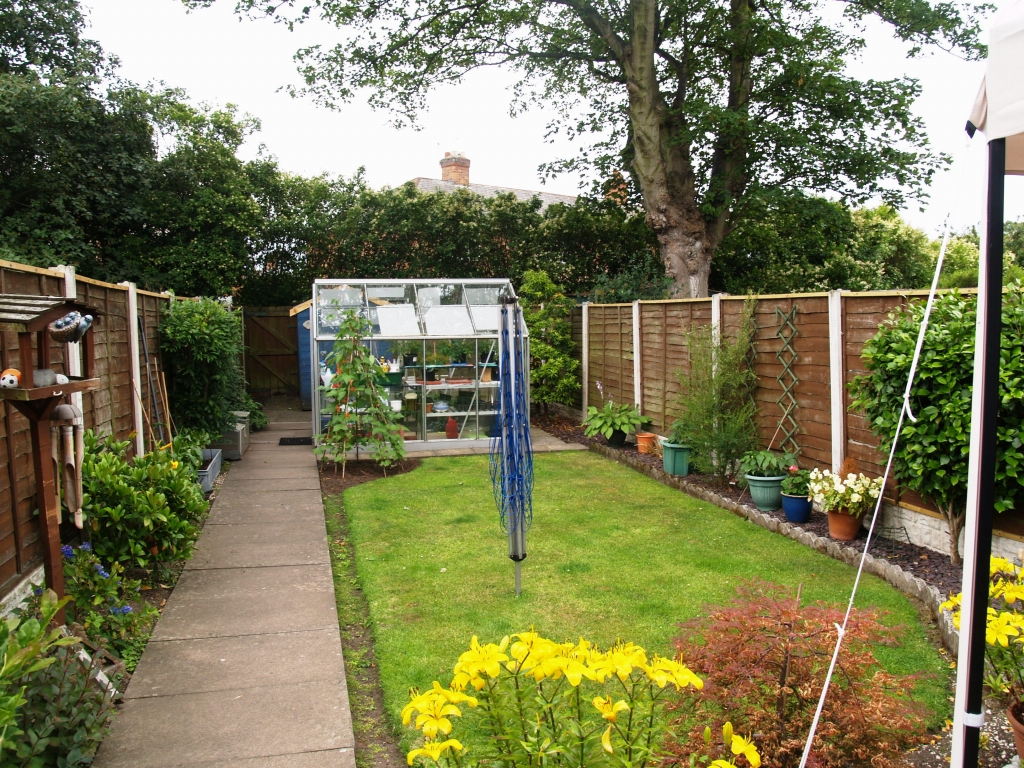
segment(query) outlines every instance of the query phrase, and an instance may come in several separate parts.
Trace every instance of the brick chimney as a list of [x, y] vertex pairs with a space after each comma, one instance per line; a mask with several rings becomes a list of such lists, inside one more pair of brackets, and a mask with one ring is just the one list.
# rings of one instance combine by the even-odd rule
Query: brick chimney
[[442, 180], [465, 186], [469, 186], [469, 174], [470, 160], [459, 152], [445, 152], [444, 158], [440, 160], [440, 164], [442, 171]]

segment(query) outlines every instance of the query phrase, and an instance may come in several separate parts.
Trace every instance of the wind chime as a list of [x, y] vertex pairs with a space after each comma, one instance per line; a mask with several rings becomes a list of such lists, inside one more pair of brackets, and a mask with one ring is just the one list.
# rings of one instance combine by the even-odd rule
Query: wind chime
[[56, 497], [58, 501], [58, 520], [61, 520], [61, 497], [77, 529], [83, 529], [82, 503], [83, 490], [82, 467], [85, 452], [84, 439], [84, 422], [82, 412], [72, 404], [62, 404], [55, 407], [50, 419], [51, 446]]
[[499, 392], [495, 427], [490, 448], [490, 472], [493, 490], [502, 528], [508, 535], [508, 557], [514, 561], [515, 595], [521, 595], [521, 563], [526, 557], [526, 533], [532, 524], [533, 457], [529, 423], [528, 360], [527, 333], [517, 300], [505, 298], [500, 311], [498, 362]]

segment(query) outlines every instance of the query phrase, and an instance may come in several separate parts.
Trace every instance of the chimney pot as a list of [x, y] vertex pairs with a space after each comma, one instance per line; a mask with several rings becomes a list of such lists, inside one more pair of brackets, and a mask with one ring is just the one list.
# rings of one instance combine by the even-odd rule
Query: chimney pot
[[444, 158], [439, 162], [442, 170], [442, 180], [465, 186], [469, 186], [469, 174], [470, 160], [460, 152], [445, 152]]

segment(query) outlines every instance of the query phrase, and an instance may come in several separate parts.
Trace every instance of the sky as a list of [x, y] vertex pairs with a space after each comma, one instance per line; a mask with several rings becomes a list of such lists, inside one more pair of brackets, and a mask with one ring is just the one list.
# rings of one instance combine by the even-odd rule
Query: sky
[[[337, 30], [318, 22], [303, 25], [293, 32], [268, 20], [239, 19], [233, 12], [234, 0], [221, 0], [211, 8], [187, 12], [180, 0], [83, 0], [90, 13], [90, 36], [122, 61], [121, 75], [137, 83], [161, 82], [184, 89], [193, 101], [219, 105], [230, 103], [260, 119], [262, 129], [244, 145], [241, 155], [254, 158], [262, 145], [277, 158], [283, 170], [304, 175], [328, 174], [349, 176], [363, 166], [371, 187], [396, 186], [418, 176], [440, 178], [439, 161], [446, 151], [461, 151], [471, 160], [470, 177], [473, 182], [575, 195], [589, 180], [565, 174], [542, 185], [538, 165], [572, 155], [577, 147], [565, 140], [545, 140], [546, 116], [537, 108], [514, 118], [509, 115], [513, 74], [493, 69], [474, 72], [460, 84], [432, 90], [418, 130], [392, 128], [388, 112], [372, 110], [359, 96], [336, 112], [317, 105], [310, 99], [290, 97], [281, 87], [299, 82], [292, 55], [301, 47], [313, 43], [330, 44], [340, 36]], [[934, 149], [952, 155], [953, 165], [934, 179], [930, 200], [923, 207], [915, 202], [902, 211], [904, 218], [933, 236], [940, 234], [947, 214], [954, 231], [978, 223], [982, 218], [986, 154], [981, 135], [968, 145], [963, 129], [984, 72], [984, 63], [969, 63], [941, 51], [911, 61], [881, 25], [867, 29], [868, 48], [862, 59], [849, 65], [857, 77], [882, 79], [906, 75], [919, 80], [923, 91], [916, 105]], [[1024, 218], [1024, 177], [1007, 178], [1007, 219]]]

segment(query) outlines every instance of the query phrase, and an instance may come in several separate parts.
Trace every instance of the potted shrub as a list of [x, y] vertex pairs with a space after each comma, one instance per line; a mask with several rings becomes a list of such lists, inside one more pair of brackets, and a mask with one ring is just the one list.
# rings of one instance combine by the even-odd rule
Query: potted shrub
[[679, 421], [673, 427], [667, 439], [663, 440], [661, 444], [664, 471], [668, 474], [676, 476], [687, 476], [689, 472], [689, 465], [691, 446], [686, 443]]
[[[990, 563], [989, 607], [986, 632], [985, 675], [984, 682], [989, 691], [1007, 707], [1006, 715], [1013, 734], [1018, 756], [1024, 760], [1024, 645], [1020, 643], [1024, 621], [1024, 570], [1003, 558], [992, 557]], [[940, 610], [950, 610], [953, 624], [960, 631], [961, 592], [940, 606]]]
[[814, 502], [828, 514], [830, 536], [836, 540], [849, 541], [854, 540], [861, 527], [861, 518], [866, 511], [873, 507], [881, 492], [882, 486], [882, 478], [871, 479], [861, 473], [842, 471], [850, 468], [845, 461], [839, 472], [834, 474], [828, 470], [811, 470], [809, 482], [809, 491]]
[[747, 484], [753, 501], [760, 511], [774, 511], [781, 507], [781, 485], [788, 473], [788, 468], [795, 463], [795, 457], [791, 454], [778, 454], [768, 450], [748, 451], [741, 459], [739, 470]]
[[649, 420], [641, 415], [635, 406], [628, 404], [615, 405], [610, 399], [599, 411], [595, 406], [589, 406], [586, 418], [583, 423], [586, 436], [591, 437], [601, 434], [607, 439], [609, 447], [623, 447], [627, 433], [636, 430]]
[[789, 473], [781, 483], [782, 507], [788, 521], [800, 524], [807, 522], [812, 510], [812, 503], [810, 498], [809, 489], [810, 472], [795, 465], [788, 467]]

